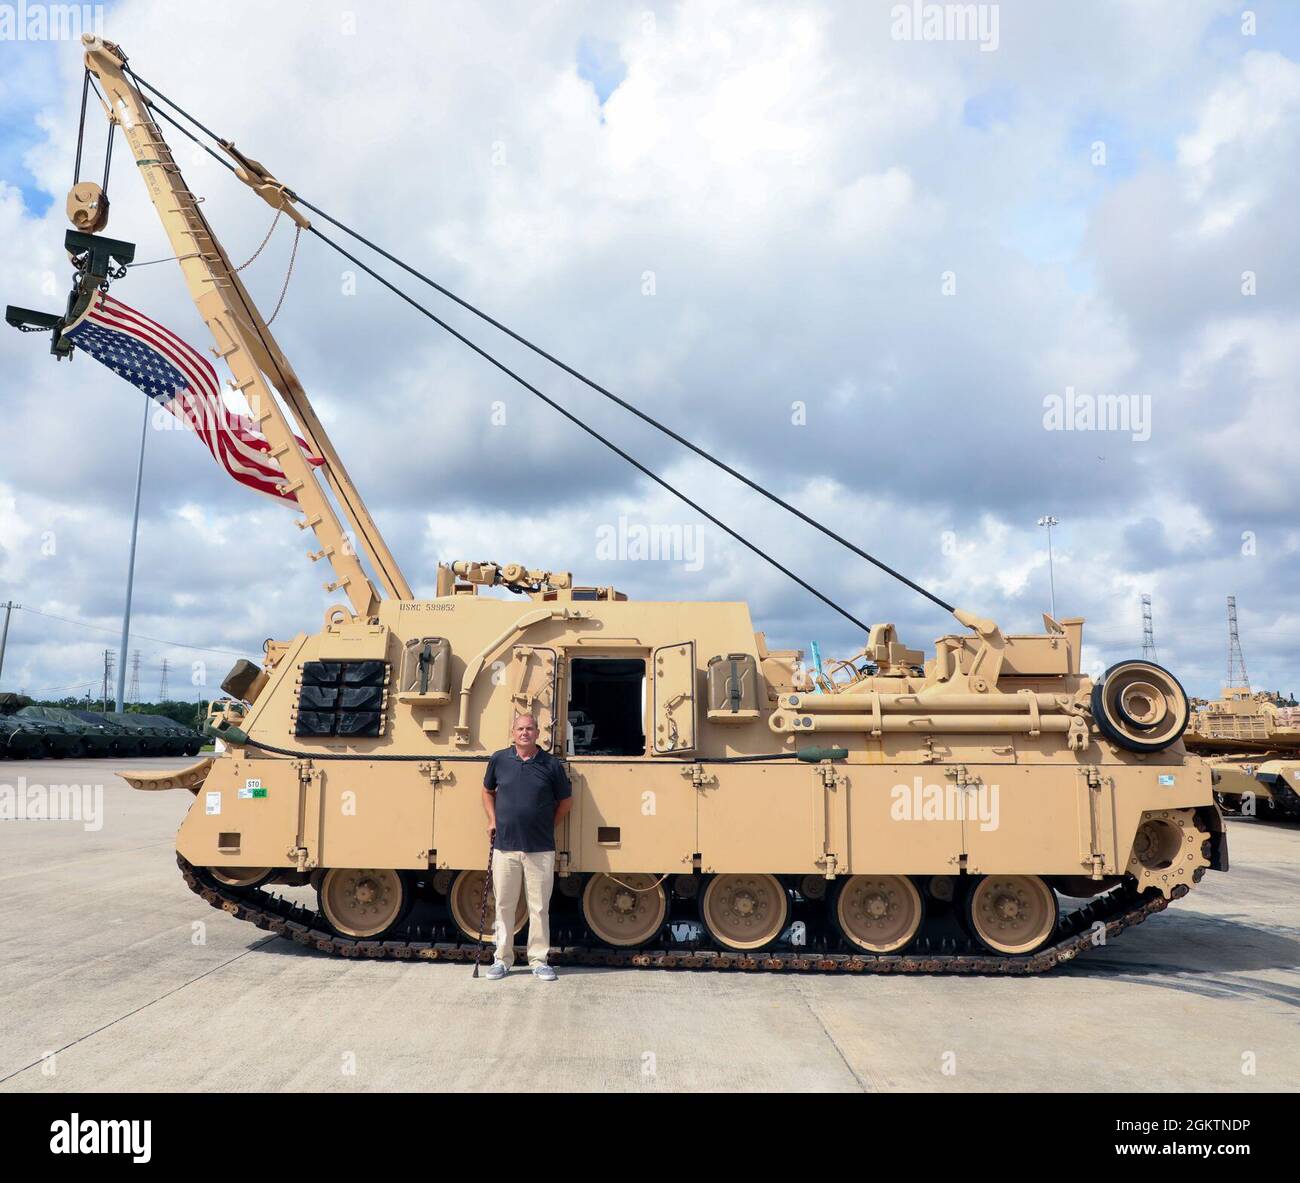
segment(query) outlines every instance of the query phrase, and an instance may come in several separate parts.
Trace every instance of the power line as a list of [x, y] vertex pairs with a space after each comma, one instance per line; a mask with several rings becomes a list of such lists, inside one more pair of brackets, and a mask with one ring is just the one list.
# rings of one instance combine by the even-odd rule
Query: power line
[[44, 687], [29, 691], [20, 692], [32, 697], [39, 695], [52, 693], [58, 691], [76, 690], [100, 685], [99, 678], [61, 686]]
[[[132, 631], [130, 637], [172, 647], [221, 654], [238, 657], [247, 656], [244, 653], [211, 647], [207, 647], [158, 638]], [[119, 629], [96, 625], [86, 621], [57, 615], [15, 604], [13, 608], [40, 616], [103, 632], [117, 634]]]

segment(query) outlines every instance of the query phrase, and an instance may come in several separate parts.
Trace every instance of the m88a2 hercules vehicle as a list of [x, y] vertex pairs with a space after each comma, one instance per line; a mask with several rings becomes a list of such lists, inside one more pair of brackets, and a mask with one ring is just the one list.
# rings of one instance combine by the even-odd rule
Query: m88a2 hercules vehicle
[[[219, 353], [250, 402], [299, 508], [342, 597], [317, 627], [267, 644], [261, 666], [241, 662], [222, 685], [235, 701], [213, 728], [227, 749], [182, 771], [127, 777], [139, 789], [185, 788], [196, 796], [176, 839], [184, 881], [214, 907], [297, 941], [340, 956], [475, 958], [488, 838], [479, 793], [488, 754], [506, 745], [517, 713], [536, 714], [544, 746], [567, 761], [576, 804], [557, 829], [556, 963], [847, 970], [1028, 972], [1049, 968], [1160, 909], [1228, 861], [1208, 767], [1182, 747], [1188, 700], [1172, 675], [1149, 662], [1121, 661], [1097, 685], [1081, 672], [1082, 620], [1045, 618], [1042, 633], [1012, 634], [905, 581], [954, 615], [960, 629], [939, 638], [931, 656], [908, 646], [889, 623], [865, 628], [860, 650], [826, 674], [808, 674], [795, 651], [770, 649], [743, 603], [639, 602], [610, 587], [583, 586], [567, 573], [468, 560], [439, 566], [434, 597], [414, 597], [306, 397], [176, 166], [154, 116], [170, 101], [128, 69], [118, 47], [88, 37], [86, 62], [130, 148]], [[235, 174], [282, 214], [329, 244], [299, 206], [321, 213], [223, 140]], [[84, 262], [67, 316], [45, 320], [58, 342], [94, 304], [103, 275]], [[98, 204], [84, 191], [68, 203], [79, 229], [100, 229]], [[274, 884], [315, 888], [314, 907], [277, 896]], [[289, 413], [320, 466], [309, 464], [295, 440]], [[76, 238], [81, 260], [100, 258], [87, 238]], [[827, 604], [859, 623], [798, 575], [787, 572]]]

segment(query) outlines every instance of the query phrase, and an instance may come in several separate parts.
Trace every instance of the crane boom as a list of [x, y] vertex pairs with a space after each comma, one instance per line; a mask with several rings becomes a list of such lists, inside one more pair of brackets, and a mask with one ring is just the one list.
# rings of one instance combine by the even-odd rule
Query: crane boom
[[[388, 597], [409, 601], [414, 596], [292, 369], [199, 207], [199, 199], [188, 188], [146, 100], [126, 70], [126, 55], [114, 44], [86, 34], [86, 66], [103, 88], [109, 119], [122, 129], [183, 273], [190, 295], [215, 341], [214, 355], [225, 361], [234, 377], [233, 387], [243, 393], [286, 478], [285, 490], [295, 495], [304, 516], [296, 525], [313, 533], [321, 549], [309, 554], [313, 561], [326, 560], [334, 574], [325, 591], [343, 591], [358, 617], [375, 616], [381, 596], [359, 560], [365, 555]], [[304, 229], [311, 225], [273, 176], [229, 145], [225, 148], [237, 163], [236, 174], [266, 201]], [[294, 438], [294, 428], [276, 398], [276, 391], [290, 408], [303, 438], [323, 462], [321, 471], [352, 529], [347, 534], [316, 475]]]

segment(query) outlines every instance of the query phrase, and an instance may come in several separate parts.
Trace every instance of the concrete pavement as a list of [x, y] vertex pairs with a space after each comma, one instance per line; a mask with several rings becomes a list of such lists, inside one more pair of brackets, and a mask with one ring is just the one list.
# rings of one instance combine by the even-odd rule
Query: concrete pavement
[[[186, 792], [136, 793], [113, 774], [114, 761], [0, 762], [0, 784], [65, 782], [102, 787], [103, 821], [0, 821], [0, 1091], [512, 1089], [646, 1091], [699, 1090], [1296, 1090], [1300, 1082], [1300, 827], [1253, 820], [1230, 820], [1231, 874], [1209, 874], [1189, 898], [1070, 965], [1034, 979], [810, 976], [569, 968], [550, 986], [519, 969], [501, 984], [473, 979], [468, 965], [335, 960], [265, 934], [206, 907], [182, 884], [171, 839], [192, 798]], [[186, 760], [144, 760], [131, 766], [180, 767]]]

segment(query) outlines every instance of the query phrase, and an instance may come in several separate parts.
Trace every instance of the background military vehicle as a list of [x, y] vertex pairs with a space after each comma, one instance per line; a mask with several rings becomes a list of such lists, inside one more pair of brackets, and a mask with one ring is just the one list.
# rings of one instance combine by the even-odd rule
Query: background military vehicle
[[30, 704], [18, 712], [21, 717], [38, 719], [54, 724], [78, 738], [78, 742], [66, 754], [73, 757], [100, 757], [114, 754], [114, 740], [102, 724], [95, 724], [82, 719], [68, 709]]
[[199, 732], [166, 716], [141, 713], [133, 716], [147, 725], [156, 728], [167, 740], [166, 755], [197, 755], [204, 743], [204, 738]]
[[0, 696], [0, 754], [15, 759], [80, 757], [87, 753], [82, 731], [71, 725], [44, 717], [38, 707], [33, 711], [30, 699], [25, 696], [6, 692]]
[[169, 726], [164, 727], [150, 716], [142, 715], [131, 712], [104, 712], [103, 717], [106, 722], [114, 724], [139, 737], [142, 754], [146, 756], [184, 755], [184, 743], [172, 731]]
[[21, 710], [31, 702], [28, 697], [8, 692], [0, 693], [0, 756], [13, 759], [27, 759], [44, 756], [48, 753], [47, 731], [36, 721], [30, 720], [20, 714]]
[[1291, 820], [1300, 820], [1300, 709], [1277, 706], [1272, 693], [1251, 691], [1248, 687], [1226, 687], [1219, 698], [1196, 706], [1184, 740], [1189, 751], [1204, 755], [1213, 768], [1219, 802], [1227, 811], [1237, 813], [1244, 809]]
[[40, 721], [9, 714], [0, 719], [0, 734], [4, 741], [3, 755], [11, 759], [23, 759], [42, 758], [53, 755], [53, 735], [49, 727]]
[[197, 755], [205, 741], [201, 733], [167, 717], [130, 712], [106, 713], [33, 704], [24, 696], [7, 693], [0, 697], [0, 754], [13, 758], [67, 757], [71, 758], [121, 756], [129, 757]]
[[[960, 630], [938, 638], [931, 656], [907, 646], [890, 623], [869, 626], [458, 333], [458, 338], [861, 630], [861, 647], [829, 677], [808, 674], [797, 651], [771, 648], [742, 603], [641, 603], [610, 587], [577, 586], [569, 573], [474, 561], [438, 565], [434, 597], [416, 599], [286, 359], [180, 173], [155, 115], [177, 125], [188, 115], [135, 73], [117, 47], [88, 36], [86, 62], [130, 148], [194, 300], [285, 476], [279, 490], [294, 497], [340, 597], [318, 629], [267, 642], [261, 663], [240, 662], [221, 686], [235, 703], [214, 709], [213, 730], [227, 749], [179, 771], [127, 774], [138, 790], [185, 788], [196, 796], [176, 839], [184, 881], [209, 904], [265, 929], [338, 956], [475, 958], [487, 843], [480, 788], [488, 753], [507, 744], [516, 714], [534, 713], [545, 746], [568, 763], [576, 804], [557, 829], [556, 962], [665, 966], [1026, 973], [1051, 968], [1162, 909], [1229, 862], [1208, 767], [1182, 746], [1189, 704], [1175, 677], [1150, 661], [1119, 661], [1098, 684], [1081, 672], [1082, 620], [1043, 618], [1043, 632], [1018, 635], [948, 603], [566, 365], [561, 368], [951, 614]], [[66, 316], [9, 310], [11, 323], [51, 328], [56, 356], [115, 275], [110, 259], [134, 248], [76, 230], [67, 237], [79, 270]], [[320, 232], [304, 208], [357, 235], [301, 198], [225, 139], [208, 149], [272, 207], [392, 289], [396, 286]], [[91, 207], [74, 189], [69, 214], [85, 223]], [[450, 297], [551, 361], [550, 356], [454, 296]], [[321, 464], [308, 463], [294, 428]]]
[[110, 715], [77, 708], [70, 710], [72, 714], [86, 723], [102, 727], [113, 739], [112, 754], [116, 756], [139, 757], [146, 754], [146, 737], [137, 729], [129, 727], [119, 722]]

